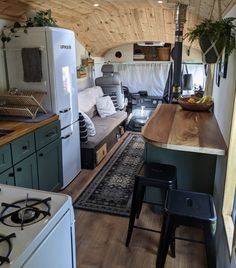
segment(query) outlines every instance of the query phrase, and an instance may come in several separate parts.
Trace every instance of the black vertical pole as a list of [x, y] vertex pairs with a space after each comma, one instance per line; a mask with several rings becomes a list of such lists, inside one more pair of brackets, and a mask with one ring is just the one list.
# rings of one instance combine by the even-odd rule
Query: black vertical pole
[[175, 42], [174, 53], [175, 53], [174, 60], [174, 74], [173, 85], [181, 86], [181, 73], [182, 57], [182, 42]]
[[183, 36], [183, 32], [184, 24], [186, 20], [186, 13], [187, 5], [182, 4], [178, 4], [176, 10], [176, 27], [175, 36], [174, 55], [173, 54], [174, 60], [174, 75], [173, 79], [172, 96], [173, 98], [177, 98], [180, 92], [179, 91], [181, 88], [182, 72], [181, 68], [182, 64], [182, 52]]

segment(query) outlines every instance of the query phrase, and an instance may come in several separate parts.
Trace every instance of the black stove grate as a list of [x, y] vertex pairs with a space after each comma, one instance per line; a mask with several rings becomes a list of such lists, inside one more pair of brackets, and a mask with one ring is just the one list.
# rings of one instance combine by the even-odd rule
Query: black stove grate
[[27, 193], [27, 195], [26, 199], [20, 200], [17, 201], [11, 204], [5, 203], [0, 204], [4, 207], [4, 208], [0, 214], [0, 221], [4, 224], [8, 226], [15, 227], [19, 227], [23, 230], [25, 226], [31, 225], [42, 220], [43, 219], [47, 216], [50, 216], [50, 208], [49, 201], [51, 201], [50, 197], [43, 199], [29, 198]]
[[[12, 238], [16, 237], [15, 233], [13, 233], [7, 236], [0, 235], [0, 244], [3, 243], [5, 243], [7, 248], [6, 247], [6, 252], [5, 256], [1, 256], [0, 254], [0, 266], [4, 264], [4, 263], [8, 263], [10, 262], [9, 257], [10, 254], [12, 250], [12, 244], [10, 240]], [[3, 248], [1, 245], [0, 247]]]

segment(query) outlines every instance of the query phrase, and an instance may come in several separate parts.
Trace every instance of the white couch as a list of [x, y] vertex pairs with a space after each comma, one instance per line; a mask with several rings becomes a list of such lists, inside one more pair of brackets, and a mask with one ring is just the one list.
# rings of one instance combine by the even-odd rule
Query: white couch
[[101, 118], [98, 114], [96, 110], [96, 99], [104, 95], [102, 89], [98, 86], [88, 88], [78, 92], [78, 98], [79, 110], [87, 114], [91, 119], [95, 126], [96, 135], [88, 138], [88, 143], [81, 143], [81, 156], [82, 168], [95, 168], [98, 163], [104, 158], [106, 154], [114, 145], [117, 141], [120, 136], [120, 127], [125, 121], [127, 117], [127, 113], [124, 111], [118, 111], [114, 114], [105, 118]]

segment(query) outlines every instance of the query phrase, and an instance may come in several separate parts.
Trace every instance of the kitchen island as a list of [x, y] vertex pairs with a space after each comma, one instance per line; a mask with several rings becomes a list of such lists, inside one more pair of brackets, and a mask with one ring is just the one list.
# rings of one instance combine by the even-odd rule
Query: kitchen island
[[[156, 109], [142, 130], [142, 134], [145, 141], [145, 160], [148, 162], [156, 162], [175, 165], [177, 169], [178, 188], [185, 190], [213, 193], [214, 180], [215, 176], [215, 170], [217, 157], [224, 157], [227, 148], [215, 117], [213, 113], [209, 112], [184, 111], [178, 104], [160, 104]], [[156, 194], [156, 190], [150, 188], [147, 193], [148, 199], [152, 199]]]

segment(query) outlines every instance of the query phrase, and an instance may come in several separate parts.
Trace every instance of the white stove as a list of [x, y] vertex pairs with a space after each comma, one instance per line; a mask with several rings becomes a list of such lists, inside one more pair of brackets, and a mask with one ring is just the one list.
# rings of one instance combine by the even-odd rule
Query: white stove
[[74, 220], [74, 215], [71, 198], [66, 195], [29, 189], [5, 185], [0, 185], [0, 268], [40, 268], [44, 267], [57, 268], [76, 268], [75, 253], [75, 243]]

